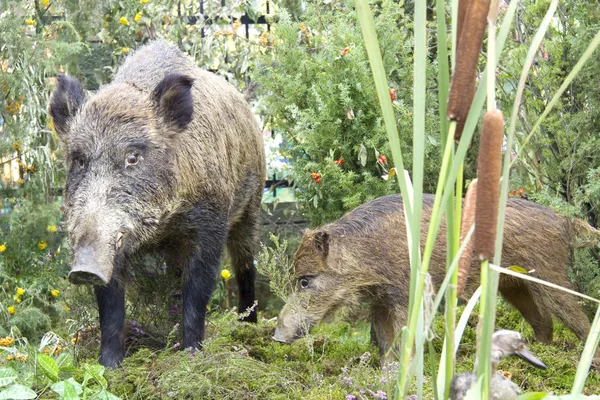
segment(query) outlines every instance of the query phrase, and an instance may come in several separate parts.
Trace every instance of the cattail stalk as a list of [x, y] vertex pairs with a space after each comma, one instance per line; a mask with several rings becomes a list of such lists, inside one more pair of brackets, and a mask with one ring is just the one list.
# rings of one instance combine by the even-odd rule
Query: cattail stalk
[[503, 116], [501, 110], [492, 110], [484, 114], [478, 162], [478, 188], [476, 192], [475, 235], [475, 250], [479, 260], [492, 260], [495, 246], [500, 192], [501, 160], [504, 126]]
[[[460, 242], [463, 243], [466, 237], [468, 232], [475, 221], [476, 200], [477, 192], [477, 178], [469, 184], [466, 194], [462, 211], [461, 227]], [[464, 290], [470, 271], [474, 242], [472, 238], [471, 238], [464, 249], [460, 257], [458, 267], [458, 279], [457, 290], [458, 296], [461, 296]]]
[[466, 11], [462, 24], [462, 31], [459, 31], [460, 38], [457, 40], [458, 44], [456, 58], [456, 63], [451, 82], [447, 112], [447, 119], [458, 122], [455, 134], [455, 140], [459, 140], [461, 136], [468, 113], [475, 94], [475, 84], [477, 63], [483, 40], [490, 3], [490, 0], [472, 0]]

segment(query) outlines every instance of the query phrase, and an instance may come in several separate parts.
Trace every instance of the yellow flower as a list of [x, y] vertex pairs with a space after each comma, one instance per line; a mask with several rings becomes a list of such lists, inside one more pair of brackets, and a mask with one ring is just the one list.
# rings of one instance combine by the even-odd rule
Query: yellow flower
[[53, 232], [51, 233], [57, 232], [57, 228], [56, 225], [51, 225], [47, 226], [47, 228], [48, 233], [49, 232]]
[[121, 17], [119, 20], [122, 25], [128, 26], [129, 24], [129, 22], [127, 18], [125, 17]]
[[56, 289], [55, 289], [51, 291], [51, 295], [54, 297], [58, 297], [60, 293], [60, 291]]
[[109, 27], [109, 23], [108, 22], [104, 22], [103, 26], [106, 28]]
[[223, 269], [221, 272], [221, 277], [226, 281], [230, 279], [231, 275], [230, 271], [227, 269]]
[[141, 12], [139, 13], [137, 13], [134, 18], [135, 22], [139, 22], [142, 18], [143, 16]]
[[37, 245], [40, 250], [44, 250], [47, 246], [47, 243], [44, 241], [40, 241]]
[[144, 4], [148, 3], [149, 0], [140, 0], [141, 3]]
[[16, 314], [16, 310], [15, 306], [9, 306], [8, 308], [7, 306], [7, 311], [8, 311], [10, 315], [14, 315]]
[[67, 312], [71, 311], [70, 310], [70, 307], [66, 306], [63, 306], [63, 310]]
[[130, 48], [128, 47], [123, 47], [121, 50], [123, 54], [127, 54], [130, 50]]
[[2, 253], [6, 250], [6, 246], [5, 244], [1, 244], [3, 245], [0, 245], [0, 253]]
[[60, 255], [61, 249], [60, 247], [59, 247], [56, 252], [56, 256]]
[[21, 298], [17, 296], [14, 296], [13, 298], [14, 300], [17, 304], [21, 302]]
[[263, 45], [268, 45], [268, 42], [267, 31], [263, 31], [260, 36], [259, 41], [260, 44]]
[[42, 0], [43, 7], [44, 6], [48, 6], [49, 2], [49, 0]]
[[24, 184], [24, 180], [20, 178], [17, 180], [18, 185], [19, 184]]
[[36, 21], [33, 19], [29, 18], [28, 17], [25, 21], [27, 25], [36, 25]]
[[5, 347], [11, 346], [14, 342], [14, 338], [8, 336], [1, 339], [0, 340], [0, 346]]
[[19, 296], [23, 296], [21, 295], [25, 294], [25, 289], [18, 287], [16, 290], [16, 295]]
[[14, 359], [14, 355], [10, 354], [6, 357], [7, 361], [10, 361]]
[[24, 354], [19, 354], [17, 355], [21, 361], [26, 361], [28, 356]]

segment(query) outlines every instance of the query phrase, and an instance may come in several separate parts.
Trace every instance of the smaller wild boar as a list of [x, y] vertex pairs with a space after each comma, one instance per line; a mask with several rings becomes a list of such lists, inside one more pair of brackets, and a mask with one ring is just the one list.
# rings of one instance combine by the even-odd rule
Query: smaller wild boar
[[[348, 213], [339, 220], [304, 234], [294, 259], [296, 287], [278, 316], [278, 323], [273, 339], [289, 343], [302, 336], [317, 323], [343, 306], [350, 306], [366, 301], [370, 307], [372, 340], [378, 343], [381, 356], [385, 354], [406, 322], [410, 281], [410, 269], [403, 204], [400, 195], [390, 195], [369, 202]], [[524, 200], [509, 200], [507, 205], [503, 249], [502, 266], [518, 265], [528, 270], [536, 269], [535, 276], [565, 287], [572, 287], [567, 276], [574, 248], [594, 245], [598, 240], [598, 232], [582, 220], [572, 221], [548, 209]], [[543, 342], [552, 342], [553, 315], [570, 328], [580, 339], [585, 340], [590, 328], [589, 321], [574, 297], [538, 284], [502, 275], [499, 282], [499, 291], [507, 301], [519, 310], [525, 319], [533, 328], [537, 339]], [[430, 261], [430, 272], [435, 289], [443, 282], [446, 266], [446, 227], [443, 221]], [[423, 203], [421, 246], [424, 247], [434, 196], [424, 195]], [[479, 261], [473, 256], [467, 291], [472, 292], [479, 282]], [[585, 237], [588, 241], [582, 244], [573, 242], [574, 237]]]

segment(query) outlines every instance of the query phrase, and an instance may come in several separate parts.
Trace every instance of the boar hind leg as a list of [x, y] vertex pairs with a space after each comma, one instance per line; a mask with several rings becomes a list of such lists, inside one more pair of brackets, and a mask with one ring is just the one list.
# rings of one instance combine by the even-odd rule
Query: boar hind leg
[[542, 304], [538, 298], [533, 296], [529, 288], [520, 282], [510, 279], [506, 284], [500, 283], [499, 290], [503, 297], [519, 311], [527, 322], [532, 326], [537, 340], [544, 343], [552, 343], [553, 327], [552, 314], [545, 308], [537, 304]]
[[95, 292], [99, 310], [101, 337], [100, 358], [100, 362], [103, 366], [113, 368], [120, 365], [124, 357], [124, 322], [125, 308], [124, 303], [125, 293], [123, 285], [119, 283], [117, 278], [114, 276], [107, 286], [95, 286]]
[[[572, 331], [580, 339], [585, 342], [587, 338], [590, 328], [590, 324], [588, 318], [577, 302], [575, 297], [554, 289], [549, 288], [534, 284], [531, 284], [531, 290], [537, 298], [539, 303]], [[565, 288], [573, 289], [568, 281], [564, 280], [565, 281], [553, 282]]]
[[[239, 293], [239, 312], [246, 314], [243, 320], [249, 322], [257, 322], [257, 312], [254, 306], [255, 298], [255, 275], [254, 254], [256, 250], [258, 242], [259, 216], [259, 209], [253, 207], [251, 211], [247, 212], [243, 219], [234, 225], [230, 230], [228, 244], [228, 250], [234, 270]], [[251, 309], [250, 313], [247, 309]]]
[[206, 307], [215, 288], [219, 264], [225, 243], [226, 235], [226, 224], [224, 219], [216, 212], [208, 206], [196, 209], [193, 215], [189, 216], [191, 226], [196, 227], [197, 231], [187, 239], [178, 256], [178, 263], [183, 266], [183, 348], [200, 348], [200, 344], [204, 336], [205, 325]]
[[405, 316], [404, 312], [395, 312], [394, 309], [384, 305], [372, 306], [371, 313], [371, 342], [378, 344], [381, 365], [384, 365], [395, 360], [394, 350], [392, 348], [396, 335], [396, 328], [403, 325], [405, 320]]

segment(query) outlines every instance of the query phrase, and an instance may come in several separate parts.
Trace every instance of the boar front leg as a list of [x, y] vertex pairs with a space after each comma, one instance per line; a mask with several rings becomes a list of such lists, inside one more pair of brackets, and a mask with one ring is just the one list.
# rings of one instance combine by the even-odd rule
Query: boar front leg
[[190, 225], [197, 227], [197, 234], [191, 235], [183, 248], [188, 250], [182, 252], [184, 273], [183, 282], [183, 348], [200, 348], [200, 343], [204, 336], [206, 308], [212, 294], [216, 286], [217, 273], [227, 234], [226, 224], [220, 216], [210, 208], [203, 208], [195, 211]]
[[99, 310], [101, 336], [100, 359], [100, 364], [106, 367], [113, 368], [121, 364], [125, 354], [124, 345], [124, 323], [125, 309], [124, 305], [125, 293], [123, 284], [118, 281], [117, 277], [113, 277], [107, 286], [95, 286], [95, 292]]

